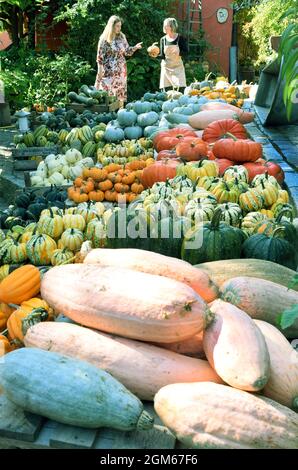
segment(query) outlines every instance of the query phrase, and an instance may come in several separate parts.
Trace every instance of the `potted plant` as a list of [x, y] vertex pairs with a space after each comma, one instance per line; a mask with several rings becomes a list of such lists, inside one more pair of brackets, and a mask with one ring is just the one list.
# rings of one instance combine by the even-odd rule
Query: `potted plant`
[[290, 121], [293, 110], [293, 105], [297, 104], [298, 96], [298, 25], [297, 20], [298, 0], [293, 0], [293, 6], [285, 12], [285, 14], [281, 17], [289, 19], [290, 23], [282, 34], [280, 45], [278, 52], [278, 56], [281, 66], [281, 76], [285, 83], [283, 98], [287, 111], [287, 119]]

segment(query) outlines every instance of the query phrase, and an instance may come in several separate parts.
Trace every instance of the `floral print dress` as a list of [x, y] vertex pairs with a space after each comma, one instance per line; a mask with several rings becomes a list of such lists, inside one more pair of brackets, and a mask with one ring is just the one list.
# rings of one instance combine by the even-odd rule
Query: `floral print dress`
[[95, 87], [106, 91], [111, 95], [115, 95], [120, 101], [127, 101], [127, 77], [126, 56], [131, 56], [136, 51], [136, 47], [130, 47], [125, 37], [117, 37], [111, 43], [104, 41], [98, 52], [97, 61], [103, 68], [102, 78], [100, 79], [99, 74], [96, 75]]

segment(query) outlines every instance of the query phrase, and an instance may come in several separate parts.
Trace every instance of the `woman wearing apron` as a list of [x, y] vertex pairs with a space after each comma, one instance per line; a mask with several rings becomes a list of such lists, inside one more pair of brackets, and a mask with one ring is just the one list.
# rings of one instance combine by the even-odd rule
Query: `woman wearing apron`
[[181, 55], [187, 54], [188, 52], [187, 44], [184, 38], [177, 33], [178, 25], [176, 19], [172, 18], [164, 19], [163, 30], [166, 35], [160, 39], [160, 55], [162, 59], [161, 64], [160, 87], [162, 89], [171, 88], [179, 90], [179, 88], [185, 89], [186, 83], [185, 71]]

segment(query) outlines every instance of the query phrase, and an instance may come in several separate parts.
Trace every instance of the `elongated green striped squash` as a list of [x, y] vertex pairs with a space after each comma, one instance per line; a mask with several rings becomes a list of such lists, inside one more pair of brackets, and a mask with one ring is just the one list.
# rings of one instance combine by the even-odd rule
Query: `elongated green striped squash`
[[62, 423], [89, 428], [108, 427], [121, 430], [146, 429], [152, 427], [153, 421], [149, 414], [143, 410], [143, 405], [137, 398], [115, 379], [107, 373], [81, 360], [69, 358], [60, 354], [46, 351], [36, 348], [23, 348], [6, 355], [2, 370], [1, 385], [10, 400], [27, 411], [44, 416]]
[[[235, 305], [246, 312], [251, 318], [256, 319], [263, 320], [279, 328], [278, 323], [278, 319], [281, 313], [291, 308], [298, 303], [298, 292], [273, 282], [252, 277], [247, 277], [246, 276], [233, 278], [225, 282], [221, 287], [221, 297], [222, 299]], [[289, 338], [297, 338], [298, 332], [298, 319], [296, 319], [292, 325], [282, 331], [285, 336]]]
[[[245, 259], [235, 259], [221, 260], [197, 264], [196, 267], [203, 270], [208, 273], [211, 279], [219, 286], [220, 286], [226, 281], [237, 276], [245, 276], [263, 279], [277, 283], [282, 285], [288, 287], [296, 272], [282, 265], [269, 261], [250, 258]], [[298, 284], [292, 288], [298, 291]]]

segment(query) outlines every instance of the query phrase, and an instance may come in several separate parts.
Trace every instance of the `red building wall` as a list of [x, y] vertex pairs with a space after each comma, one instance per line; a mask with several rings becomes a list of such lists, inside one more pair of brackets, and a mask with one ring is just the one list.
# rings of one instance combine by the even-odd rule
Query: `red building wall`
[[[206, 41], [211, 45], [212, 49], [207, 56], [211, 70], [214, 66], [227, 76], [229, 73], [229, 49], [231, 45], [232, 35], [233, 9], [230, 6], [232, 0], [202, 0], [202, 27], [204, 31]], [[179, 19], [182, 25], [186, 25], [188, 0], [176, 0], [171, 13]], [[219, 8], [226, 8], [229, 14], [226, 23], [221, 23], [218, 22], [216, 13]], [[190, 2], [192, 10], [198, 8], [199, 1], [195, 0]], [[192, 28], [193, 34], [199, 27], [199, 23], [193, 23]], [[199, 19], [199, 14], [195, 12], [191, 20], [195, 21]]]
[[[222, 71], [225, 75], [229, 76], [229, 51], [231, 46], [232, 34], [233, 12], [232, 8], [230, 6], [232, 0], [202, 0], [202, 24], [206, 40], [212, 45], [214, 50], [208, 53], [208, 60], [210, 61], [212, 70], [212, 64], [216, 64]], [[218, 22], [216, 13], [219, 8], [227, 8], [229, 13], [227, 21], [221, 24]]]
[[37, 51], [44, 46], [49, 50], [58, 51], [63, 45], [62, 37], [67, 33], [67, 26], [66, 22], [53, 23], [53, 19], [50, 14], [45, 21], [43, 26], [36, 27], [35, 38], [35, 42]]

